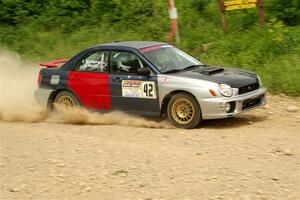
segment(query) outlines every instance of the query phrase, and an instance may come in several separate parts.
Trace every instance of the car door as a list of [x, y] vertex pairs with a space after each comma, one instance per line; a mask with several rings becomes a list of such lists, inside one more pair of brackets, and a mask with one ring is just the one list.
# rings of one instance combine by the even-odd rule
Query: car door
[[138, 68], [149, 68], [146, 63], [141, 60], [137, 55], [131, 52], [125, 51], [111, 51], [110, 60], [110, 82], [111, 100], [112, 108], [117, 110], [121, 110], [134, 113], [139, 114], [151, 115], [156, 116], [160, 114], [158, 95], [157, 77], [156, 74], [152, 73], [148, 76], [138, 75]]
[[108, 63], [109, 57], [109, 51], [95, 51], [86, 54], [80, 61], [74, 70], [69, 72], [68, 79], [68, 86], [76, 95], [83, 106], [91, 109], [100, 110], [110, 110], [111, 108], [109, 85]]

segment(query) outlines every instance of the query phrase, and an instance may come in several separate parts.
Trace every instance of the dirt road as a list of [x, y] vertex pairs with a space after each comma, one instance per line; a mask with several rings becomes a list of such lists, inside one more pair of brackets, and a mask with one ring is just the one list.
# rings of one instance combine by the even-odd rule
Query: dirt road
[[[267, 107], [232, 119], [207, 121], [200, 128], [192, 130], [170, 129], [167, 124], [165, 128], [147, 128], [119, 125], [75, 125], [58, 122], [48, 122], [42, 121], [34, 123], [0, 121], [1, 130], [0, 199], [37, 199], [41, 200], [76, 199], [198, 199], [258, 199], [291, 200], [300, 199], [300, 117], [299, 112], [290, 112], [286, 110], [287, 105], [299, 106], [300, 101], [276, 96], [271, 96]], [[148, 123], [156, 123], [150, 120], [144, 121]]]

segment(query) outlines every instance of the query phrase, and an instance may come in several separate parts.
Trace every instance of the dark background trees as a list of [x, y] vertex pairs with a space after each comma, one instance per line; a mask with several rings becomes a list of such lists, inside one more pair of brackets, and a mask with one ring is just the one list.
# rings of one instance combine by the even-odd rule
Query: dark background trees
[[[96, 44], [118, 40], [152, 40], [167, 41], [167, 35], [170, 30], [167, 0], [52, 0], [0, 0], [0, 42], [1, 48], [6, 48], [18, 52], [24, 57], [37, 60], [45, 60], [58, 58], [69, 57], [83, 49]], [[179, 23], [181, 38], [181, 42], [178, 46], [209, 63], [239, 67], [258, 71], [262, 76], [265, 83], [274, 91], [283, 92], [294, 95], [300, 95], [300, 55], [300, 0], [291, 0], [287, 1], [277, 0], [264, 0], [267, 26], [263, 29], [258, 22], [258, 9], [252, 9], [228, 12], [226, 16], [228, 20], [229, 29], [227, 34], [222, 33], [218, 0], [175, 0], [179, 15]]]

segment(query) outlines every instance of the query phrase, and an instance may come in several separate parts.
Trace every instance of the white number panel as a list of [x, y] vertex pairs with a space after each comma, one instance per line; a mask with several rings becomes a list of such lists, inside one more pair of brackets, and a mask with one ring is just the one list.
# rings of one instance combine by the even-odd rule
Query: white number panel
[[156, 99], [157, 95], [156, 93], [156, 89], [155, 82], [153, 81], [146, 81], [128, 80], [123, 80], [122, 83], [122, 96], [126, 97], [143, 98], [147, 98]]

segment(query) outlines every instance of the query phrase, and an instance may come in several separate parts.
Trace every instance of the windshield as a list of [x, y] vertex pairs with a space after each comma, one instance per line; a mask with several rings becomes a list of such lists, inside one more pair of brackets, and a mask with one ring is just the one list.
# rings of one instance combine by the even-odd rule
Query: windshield
[[160, 45], [162, 46], [151, 47], [143, 49], [140, 50], [147, 59], [162, 73], [175, 72], [190, 68], [191, 70], [191, 68], [199, 66], [204, 65], [203, 63], [184, 52], [170, 45]]

